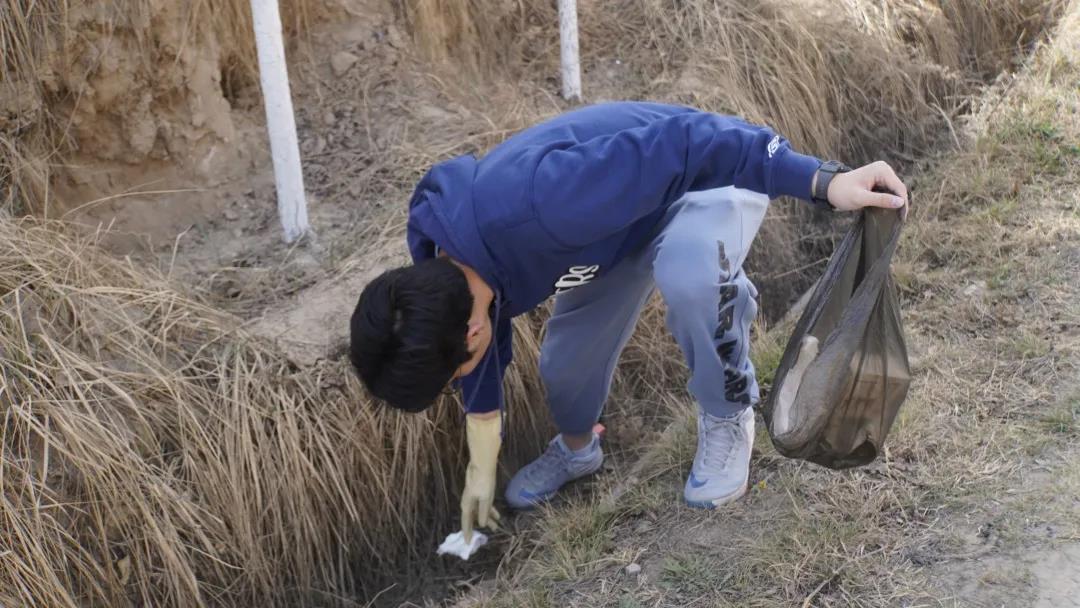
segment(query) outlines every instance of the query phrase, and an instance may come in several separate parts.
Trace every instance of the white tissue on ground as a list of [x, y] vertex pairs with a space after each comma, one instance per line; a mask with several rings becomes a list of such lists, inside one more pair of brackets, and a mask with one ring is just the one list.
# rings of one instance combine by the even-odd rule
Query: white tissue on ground
[[471, 543], [466, 543], [463, 532], [459, 531], [448, 535], [447, 537], [439, 547], [437, 553], [438, 555], [449, 554], [455, 555], [464, 560], [468, 560], [479, 548], [487, 543], [487, 536], [482, 533], [477, 531], [473, 531], [472, 536]]

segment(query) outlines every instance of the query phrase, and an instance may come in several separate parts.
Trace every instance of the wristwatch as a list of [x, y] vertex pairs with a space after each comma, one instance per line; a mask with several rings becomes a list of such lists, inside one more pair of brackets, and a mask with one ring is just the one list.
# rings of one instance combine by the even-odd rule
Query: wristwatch
[[828, 200], [827, 194], [829, 185], [835, 175], [841, 173], [851, 171], [851, 168], [836, 160], [830, 160], [823, 163], [817, 171], [816, 178], [812, 194], [812, 203], [820, 208], [833, 210], [835, 208]]

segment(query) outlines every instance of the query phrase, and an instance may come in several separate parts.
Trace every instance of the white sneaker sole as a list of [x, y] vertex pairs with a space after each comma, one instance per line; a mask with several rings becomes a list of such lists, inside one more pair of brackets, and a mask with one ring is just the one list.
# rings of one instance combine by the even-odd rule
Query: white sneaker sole
[[715, 499], [700, 501], [694, 501], [683, 498], [687, 505], [693, 508], [712, 509], [735, 501], [744, 496], [748, 490], [748, 480], [746, 480], [740, 488], [735, 492], [729, 495]]

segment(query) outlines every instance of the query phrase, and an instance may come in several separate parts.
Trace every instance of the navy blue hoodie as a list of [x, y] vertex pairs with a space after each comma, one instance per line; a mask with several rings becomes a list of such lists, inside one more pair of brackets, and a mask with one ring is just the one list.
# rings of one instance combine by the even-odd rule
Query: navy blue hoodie
[[731, 186], [767, 194], [771, 199], [784, 194], [809, 201], [812, 177], [822, 161], [793, 151], [785, 140], [768, 129], [733, 118], [678, 106], [635, 102], [597, 104], [567, 113], [521, 132], [496, 147], [480, 161], [467, 155], [437, 164], [420, 180], [410, 203], [407, 238], [413, 261], [434, 257], [437, 248], [474, 270], [495, 292], [493, 311], [494, 344], [478, 367], [461, 382], [468, 412], [492, 411], [503, 406], [502, 376], [512, 357], [510, 318], [531, 310], [553, 294], [600, 277], [643, 244], [668, 207], [686, 192]]

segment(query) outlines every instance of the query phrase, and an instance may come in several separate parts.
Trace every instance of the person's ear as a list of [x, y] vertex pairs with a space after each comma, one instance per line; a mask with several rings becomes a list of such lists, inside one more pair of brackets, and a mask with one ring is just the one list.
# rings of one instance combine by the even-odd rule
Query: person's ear
[[479, 338], [484, 328], [484, 322], [479, 320], [477, 321], [469, 321], [466, 339], [466, 341], [471, 351], [476, 344], [476, 342]]

